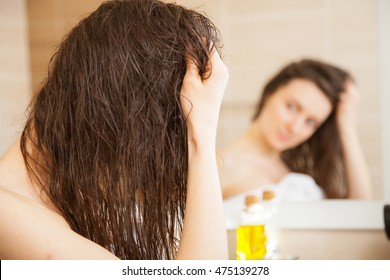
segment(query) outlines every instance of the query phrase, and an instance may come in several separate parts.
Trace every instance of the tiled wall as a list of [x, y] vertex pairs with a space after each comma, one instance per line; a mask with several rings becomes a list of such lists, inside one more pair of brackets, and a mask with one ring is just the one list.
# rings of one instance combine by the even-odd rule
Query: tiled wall
[[[230, 80], [221, 111], [217, 148], [226, 146], [248, 127], [253, 108], [259, 97], [260, 90], [267, 79], [281, 67], [292, 60], [308, 57], [323, 59], [341, 66], [352, 72], [358, 83], [361, 94], [361, 103], [359, 121], [359, 133], [370, 169], [376, 199], [382, 197], [382, 175], [381, 164], [378, 80], [379, 59], [378, 58], [377, 13], [376, 0], [299, 0], [295, 1], [281, 0], [276, 1], [258, 0], [179, 0], [177, 2], [192, 8], [203, 10], [212, 18], [221, 31], [224, 44], [223, 57], [230, 70]], [[46, 74], [48, 62], [60, 40], [81, 17], [94, 10], [103, 1], [99, 0], [82, 1], [70, 0], [27, 0], [30, 40], [32, 89], [36, 91]], [[12, 1], [0, 0], [8, 3]]]
[[24, 122], [24, 112], [28, 102], [30, 94], [30, 84], [29, 61], [27, 20], [24, 0], [13, 0], [15, 1], [0, 0], [0, 155], [11, 145], [15, 142], [19, 135]]
[[42, 81], [47, 75], [48, 62], [54, 53], [58, 44], [60, 43], [62, 39], [80, 19], [96, 9], [103, 0], [90, 0], [86, 1], [68, 0], [27, 0], [29, 26], [31, 61], [32, 87], [34, 92], [38, 90]]

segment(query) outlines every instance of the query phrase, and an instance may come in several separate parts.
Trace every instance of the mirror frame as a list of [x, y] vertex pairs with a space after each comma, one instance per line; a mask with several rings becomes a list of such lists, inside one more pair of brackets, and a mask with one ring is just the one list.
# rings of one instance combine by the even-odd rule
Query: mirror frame
[[295, 202], [281, 203], [278, 207], [275, 216], [274, 224], [279, 228], [286, 229], [372, 229], [379, 230], [384, 229], [383, 209], [384, 203], [381, 201], [369, 201], [349, 200], [347, 201], [331, 199], [323, 202]]
[[388, 131], [390, 124], [390, 112], [388, 106], [390, 103], [390, 86], [388, 78], [390, 75], [390, 39], [388, 35], [390, 31], [390, 3], [386, 0], [377, 0], [378, 6], [378, 26], [379, 30], [378, 34], [379, 38], [379, 54], [378, 58], [381, 62], [379, 72], [380, 75], [379, 80], [380, 99], [381, 129], [381, 149], [382, 153], [383, 187], [384, 199], [388, 204], [390, 201], [390, 176], [386, 172], [390, 166], [390, 147], [386, 144], [390, 142], [390, 131]]

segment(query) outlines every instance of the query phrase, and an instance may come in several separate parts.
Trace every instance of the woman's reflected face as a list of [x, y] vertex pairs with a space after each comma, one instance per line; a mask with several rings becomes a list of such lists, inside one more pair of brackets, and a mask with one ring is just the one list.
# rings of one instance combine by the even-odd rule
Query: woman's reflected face
[[295, 147], [309, 139], [319, 126], [325, 121], [332, 111], [332, 106], [330, 101], [322, 91], [311, 81], [302, 79], [295, 79], [276, 90], [277, 91], [267, 98], [265, 105], [256, 121], [260, 124], [260, 129], [263, 133], [263, 138], [271, 149], [280, 152]]

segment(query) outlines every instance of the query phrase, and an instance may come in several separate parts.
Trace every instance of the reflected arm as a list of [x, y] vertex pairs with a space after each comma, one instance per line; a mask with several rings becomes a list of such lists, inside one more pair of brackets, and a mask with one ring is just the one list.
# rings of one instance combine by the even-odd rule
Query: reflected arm
[[337, 117], [338, 125], [343, 151], [348, 182], [348, 198], [355, 199], [370, 199], [372, 196], [372, 189], [370, 177], [367, 164], [363, 154], [356, 127], [359, 96], [356, 86], [352, 81], [348, 81], [345, 87], [345, 91], [342, 95], [337, 109]]
[[342, 144], [344, 153], [344, 157], [348, 182], [348, 198], [355, 199], [368, 199], [372, 198], [372, 189], [370, 177], [367, 164], [365, 160], [359, 139], [356, 130], [352, 129], [344, 129], [341, 133]]

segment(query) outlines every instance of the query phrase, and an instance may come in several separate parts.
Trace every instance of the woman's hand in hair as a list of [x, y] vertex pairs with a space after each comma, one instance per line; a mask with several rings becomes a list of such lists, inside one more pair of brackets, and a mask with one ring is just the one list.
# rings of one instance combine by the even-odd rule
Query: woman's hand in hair
[[356, 129], [357, 120], [358, 114], [358, 109], [360, 98], [356, 85], [353, 81], [349, 80], [345, 84], [345, 88], [344, 92], [340, 95], [340, 100], [337, 107], [337, 120], [341, 134], [345, 130]]
[[220, 108], [223, 96], [229, 78], [227, 67], [222, 61], [215, 47], [211, 52], [207, 67], [208, 71], [203, 76], [207, 78], [200, 77], [199, 70], [192, 60], [187, 57], [187, 71], [184, 78], [181, 93], [181, 105], [184, 113], [187, 119], [188, 130], [190, 136], [198, 140], [204, 136], [210, 136], [215, 138]]
[[372, 197], [372, 189], [370, 177], [368, 170], [368, 166], [364, 157], [357, 130], [357, 122], [359, 99], [359, 94], [357, 89], [355, 83], [351, 81], [347, 81], [345, 85], [345, 90], [342, 94], [337, 109], [337, 120], [339, 128], [340, 137], [342, 145], [346, 168], [346, 172], [348, 181], [348, 198], [355, 199], [368, 199]]
[[181, 93], [181, 103], [183, 111], [187, 118], [188, 134], [188, 168], [186, 206], [183, 229], [178, 252], [177, 259], [224, 259], [228, 258], [227, 234], [224, 219], [223, 204], [217, 166], [215, 145], [216, 141], [216, 131], [220, 107], [228, 79], [228, 74], [226, 66], [221, 60], [215, 49], [211, 54], [208, 66], [208, 70], [203, 79], [199, 74], [199, 70], [192, 61], [187, 60], [187, 71], [183, 81]]

